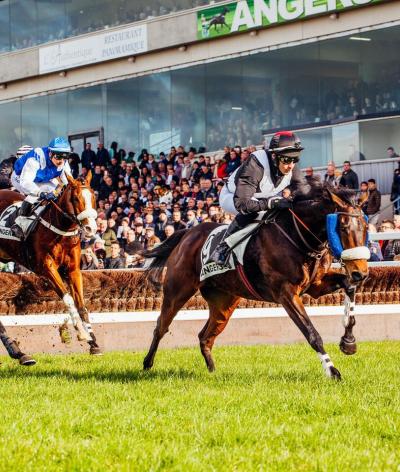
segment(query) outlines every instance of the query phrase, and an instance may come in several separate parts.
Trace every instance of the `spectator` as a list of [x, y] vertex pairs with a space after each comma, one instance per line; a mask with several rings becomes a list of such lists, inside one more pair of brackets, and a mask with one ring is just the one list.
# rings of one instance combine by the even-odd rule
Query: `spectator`
[[187, 220], [186, 227], [189, 229], [193, 227], [198, 225], [199, 223], [196, 217], [196, 214], [194, 210], [189, 210], [186, 215], [187, 216]]
[[143, 249], [143, 244], [137, 240], [136, 239], [136, 234], [134, 230], [133, 229], [129, 229], [127, 233], [127, 237], [123, 247], [124, 251], [124, 253], [126, 253], [130, 255], [134, 255], [135, 254]]
[[85, 149], [82, 153], [81, 157], [81, 161], [82, 167], [87, 169], [88, 170], [92, 169], [94, 167], [96, 159], [96, 154], [91, 148], [91, 143], [87, 141], [85, 148]]
[[89, 247], [83, 250], [82, 249], [81, 264], [81, 269], [84, 270], [95, 270], [99, 268], [99, 263], [98, 259], [93, 250]]
[[394, 230], [396, 232], [400, 232], [400, 215], [395, 215], [393, 216]]
[[73, 178], [76, 179], [79, 175], [79, 164], [81, 163], [81, 159], [80, 159], [78, 154], [74, 152], [74, 149], [71, 145], [71, 153], [69, 156], [68, 160]]
[[124, 268], [124, 262], [120, 255], [120, 246], [118, 242], [114, 240], [111, 244], [110, 249], [110, 256], [105, 259], [105, 263], [104, 265], [105, 269], [120, 269]]
[[228, 176], [229, 176], [241, 165], [240, 156], [241, 155], [237, 154], [235, 150], [231, 150], [233, 151], [230, 151], [230, 159], [227, 165], [226, 171]]
[[155, 226], [152, 224], [150, 224], [146, 226], [145, 231], [145, 241], [144, 246], [146, 250], [149, 250], [153, 248], [153, 247], [161, 242], [160, 238], [158, 238], [155, 234]]
[[394, 214], [399, 216], [400, 212], [400, 169], [395, 169], [393, 179], [391, 190], [391, 194], [390, 199], [393, 203], [394, 207]]
[[364, 181], [360, 183], [360, 191], [357, 200], [358, 205], [359, 204], [363, 201], [362, 208], [365, 214], [368, 203], [368, 197], [369, 193], [368, 191], [369, 187], [368, 186], [368, 182]]
[[368, 200], [366, 206], [365, 212], [368, 216], [369, 222], [374, 225], [376, 225], [378, 221], [379, 217], [379, 213], [381, 204], [381, 193], [377, 189], [376, 183], [375, 179], [368, 179]]
[[96, 165], [100, 165], [103, 171], [107, 168], [110, 163], [110, 159], [108, 151], [104, 148], [104, 144], [100, 142], [98, 144], [98, 148], [95, 160], [94, 159], [94, 164]]
[[11, 186], [11, 175], [13, 171], [13, 167], [16, 160], [17, 160], [17, 156], [12, 155], [8, 158], [3, 160], [0, 164], [0, 189], [9, 189]]
[[228, 176], [227, 171], [227, 163], [225, 159], [221, 157], [217, 156], [215, 156], [215, 162], [216, 162], [214, 170], [214, 179], [222, 180], [226, 178]]
[[388, 158], [396, 158], [400, 156], [397, 154], [392, 146], [389, 146], [387, 149], [387, 154]]
[[[371, 256], [369, 260], [373, 262], [378, 262], [383, 260], [383, 257], [380, 245], [378, 241], [375, 241], [369, 240], [368, 244], [368, 248], [370, 249]], [[376, 233], [376, 226], [374, 225], [369, 223], [368, 228], [369, 233]]]
[[339, 182], [340, 186], [342, 186], [347, 188], [356, 190], [359, 188], [358, 177], [356, 173], [351, 169], [351, 165], [350, 161], [344, 161], [343, 168], [343, 172]]
[[167, 238], [171, 236], [172, 236], [172, 235], [175, 231], [174, 226], [170, 224], [168, 224], [167, 226], [166, 224], [165, 231], [165, 237]]
[[178, 210], [174, 210], [172, 216], [172, 223], [171, 223], [174, 228], [174, 231], [176, 231], [187, 228], [186, 227], [186, 224], [182, 221], [181, 212]]
[[320, 180], [320, 176], [316, 175], [314, 175], [314, 171], [312, 167], [310, 166], [305, 169], [305, 178], [308, 183], [312, 182], [313, 181]]
[[111, 244], [112, 242], [117, 240], [116, 234], [115, 234], [114, 230], [108, 227], [108, 223], [107, 220], [101, 220], [98, 227], [99, 228], [97, 234], [104, 242], [104, 248], [106, 252], [106, 256], [110, 258], [111, 252]]
[[[379, 228], [379, 232], [393, 232], [394, 230], [394, 224], [392, 220], [386, 219], [384, 220], [383, 220]], [[387, 245], [389, 241], [387, 240], [380, 240], [379, 242], [383, 256], [385, 254], [385, 250]]]
[[336, 167], [333, 163], [329, 163], [327, 167], [327, 171], [325, 175], [324, 176], [324, 182], [330, 185], [335, 188], [339, 186], [339, 180], [337, 175], [336, 174]]

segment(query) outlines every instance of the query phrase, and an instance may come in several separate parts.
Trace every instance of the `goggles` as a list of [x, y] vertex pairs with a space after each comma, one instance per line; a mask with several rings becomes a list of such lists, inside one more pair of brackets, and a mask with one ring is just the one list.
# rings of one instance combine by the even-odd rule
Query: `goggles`
[[52, 151], [52, 155], [51, 157], [55, 159], [60, 161], [64, 159], [68, 159], [70, 154], [67, 152], [58, 152]]
[[299, 157], [293, 157], [282, 155], [278, 155], [277, 157], [279, 161], [283, 163], [284, 164], [298, 163], [300, 159]]

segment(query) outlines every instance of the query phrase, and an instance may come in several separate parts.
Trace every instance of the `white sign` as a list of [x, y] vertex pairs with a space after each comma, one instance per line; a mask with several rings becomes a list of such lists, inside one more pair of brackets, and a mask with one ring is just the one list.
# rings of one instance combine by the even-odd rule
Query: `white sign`
[[87, 37], [39, 48], [39, 73], [42, 74], [60, 70], [63, 70], [84, 65], [137, 54], [146, 52], [148, 50], [147, 37], [147, 25], [138, 25], [138, 26], [121, 29]]

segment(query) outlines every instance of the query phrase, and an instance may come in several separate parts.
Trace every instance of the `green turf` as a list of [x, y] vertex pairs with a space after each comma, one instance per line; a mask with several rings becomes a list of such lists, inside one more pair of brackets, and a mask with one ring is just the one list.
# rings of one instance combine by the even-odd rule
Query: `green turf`
[[38, 356], [39, 365], [31, 368], [22, 368], [4, 356], [0, 373], [0, 470], [9, 471], [85, 471], [165, 470], [180, 471], [302, 470], [341, 471], [400, 470], [400, 342], [360, 343], [358, 355], [351, 357], [343, 356], [334, 345], [327, 348], [343, 377], [341, 384], [325, 378], [316, 355], [305, 345], [284, 346], [218, 347], [214, 349], [218, 372], [208, 374], [198, 349], [160, 350], [153, 372], [141, 372], [142, 353], [109, 353], [100, 358], [86, 355], [54, 356]]

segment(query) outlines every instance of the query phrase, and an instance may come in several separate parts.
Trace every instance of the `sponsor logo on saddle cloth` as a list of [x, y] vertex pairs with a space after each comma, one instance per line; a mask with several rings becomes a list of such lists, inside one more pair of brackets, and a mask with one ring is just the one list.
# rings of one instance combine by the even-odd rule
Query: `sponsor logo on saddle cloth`
[[[14, 203], [8, 207], [1, 213], [0, 218], [0, 239], [6, 239], [20, 241], [20, 239], [13, 235], [11, 228], [15, 222], [17, 214], [17, 211], [21, 205], [23, 201], [19, 201]], [[19, 224], [25, 235], [36, 218], [36, 215], [42, 211], [38, 210], [35, 210], [35, 215], [28, 217], [21, 217]]]
[[226, 264], [222, 266], [213, 262], [207, 264], [206, 262], [222, 238], [228, 225], [221, 225], [214, 229], [209, 235], [202, 248], [201, 255], [201, 260], [202, 266], [200, 276], [200, 282], [212, 276], [224, 273], [228, 271], [236, 269], [237, 263], [243, 265], [244, 254], [251, 235], [250, 234], [254, 228], [259, 224], [257, 223], [252, 223], [229, 237], [225, 240], [230, 247], [234, 247], [231, 252]]

